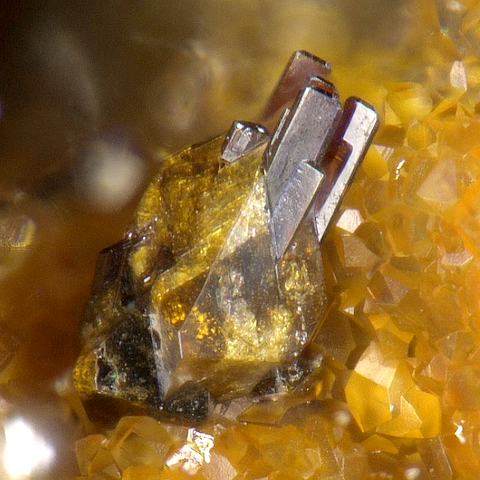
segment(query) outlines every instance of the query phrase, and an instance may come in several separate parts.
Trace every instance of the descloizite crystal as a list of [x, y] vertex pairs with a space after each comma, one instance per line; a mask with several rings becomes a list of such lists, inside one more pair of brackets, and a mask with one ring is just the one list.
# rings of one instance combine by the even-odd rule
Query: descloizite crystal
[[123, 241], [101, 252], [93, 295], [88, 305], [83, 330], [84, 349], [73, 373], [76, 387], [93, 416], [145, 411], [153, 415], [161, 411], [198, 421], [208, 414], [212, 400], [221, 401], [254, 393], [270, 392], [297, 384], [320, 357], [310, 343], [327, 307], [320, 242], [378, 125], [375, 111], [357, 99], [348, 99], [343, 112], [335, 88], [323, 78], [305, 74], [305, 65], [311, 64], [313, 72], [326, 71], [327, 64], [307, 54], [298, 51], [293, 57], [276, 92], [285, 92], [284, 83], [299, 71], [299, 94], [292, 107], [285, 111], [270, 142], [265, 130], [255, 124], [236, 122], [230, 134], [187, 149], [163, 161], [146, 192]]

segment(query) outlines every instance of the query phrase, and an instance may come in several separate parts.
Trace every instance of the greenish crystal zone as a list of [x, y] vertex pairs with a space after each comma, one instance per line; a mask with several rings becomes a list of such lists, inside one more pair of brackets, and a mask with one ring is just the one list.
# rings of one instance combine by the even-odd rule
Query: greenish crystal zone
[[229, 166], [219, 161], [223, 136], [208, 142], [185, 150], [165, 160], [144, 195], [128, 233], [122, 242], [107, 249], [101, 255], [94, 292], [88, 306], [83, 329], [84, 349], [74, 372], [75, 385], [88, 405], [121, 403], [123, 414], [128, 406], [169, 411], [194, 419], [205, 416], [211, 396], [217, 400], [248, 394], [270, 371], [296, 361], [304, 350], [323, 312], [325, 301], [321, 255], [311, 224], [306, 221], [282, 261], [275, 263], [269, 230], [270, 213], [268, 209], [262, 160], [265, 143]]

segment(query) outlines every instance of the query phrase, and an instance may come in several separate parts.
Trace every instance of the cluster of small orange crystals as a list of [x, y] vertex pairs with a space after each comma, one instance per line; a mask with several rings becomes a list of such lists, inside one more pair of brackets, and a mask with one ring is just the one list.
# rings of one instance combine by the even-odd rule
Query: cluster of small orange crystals
[[281, 398], [239, 399], [218, 406], [206, 424], [192, 428], [161, 423], [146, 417], [123, 417], [113, 432], [86, 437], [76, 444], [81, 479], [172, 480], [183, 478], [210, 480], [256, 479], [281, 480], [307, 479], [338, 480], [372, 479], [442, 480], [479, 478], [480, 474], [480, 120], [480, 61], [475, 57], [480, 13], [472, 7], [463, 22], [462, 48], [439, 32], [435, 38], [441, 44], [442, 56], [433, 45], [426, 45], [424, 55], [430, 59], [421, 75], [423, 81], [389, 83], [376, 95], [382, 126], [347, 197], [338, 220], [323, 246], [326, 277], [332, 306], [314, 343], [326, 359], [307, 387]]

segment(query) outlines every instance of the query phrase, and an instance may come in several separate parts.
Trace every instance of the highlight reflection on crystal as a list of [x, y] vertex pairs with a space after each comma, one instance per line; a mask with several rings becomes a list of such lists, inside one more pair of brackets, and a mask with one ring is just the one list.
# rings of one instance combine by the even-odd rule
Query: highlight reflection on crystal
[[21, 418], [15, 418], [6, 422], [4, 426], [5, 443], [4, 458], [4, 463], [6, 470], [5, 474], [7, 479], [15, 479], [28, 478], [31, 474], [36, 475], [43, 470], [47, 469], [54, 460], [55, 454], [54, 449]]

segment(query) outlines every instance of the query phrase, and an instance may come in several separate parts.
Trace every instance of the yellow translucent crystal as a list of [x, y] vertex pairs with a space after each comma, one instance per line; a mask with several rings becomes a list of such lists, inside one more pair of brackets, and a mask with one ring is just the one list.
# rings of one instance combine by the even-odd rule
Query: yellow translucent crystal
[[381, 425], [377, 428], [377, 432], [382, 434], [399, 437], [421, 438], [422, 434], [420, 430], [422, 423], [413, 405], [407, 401], [403, 396], [401, 399], [400, 413], [393, 419], [383, 425]]
[[388, 421], [392, 418], [390, 402], [388, 391], [386, 387], [356, 372], [352, 372], [345, 389], [345, 393], [348, 405], [360, 427], [365, 431], [369, 431], [378, 426]]
[[152, 301], [158, 306], [167, 322], [175, 325], [183, 322], [202, 285], [209, 267], [219, 250], [250, 188], [260, 163], [262, 150], [256, 150], [241, 161], [222, 168], [219, 162], [219, 151], [224, 140], [223, 135], [205, 144], [187, 149], [163, 162], [155, 178], [148, 188], [140, 204], [133, 226], [140, 231], [146, 230], [150, 240], [148, 244], [138, 247], [129, 260], [138, 282], [147, 284], [154, 279], [149, 278], [161, 249], [168, 248], [174, 258], [179, 258], [174, 267], [167, 270], [156, 277], [152, 290]]
[[371, 315], [371, 320], [375, 326], [379, 343], [373, 343], [367, 348], [357, 364], [349, 379], [345, 388], [346, 401], [354, 417], [363, 431], [368, 431], [376, 428], [376, 433], [403, 438], [430, 438], [439, 434], [441, 423], [441, 409], [439, 397], [418, 388], [412, 378], [412, 370], [407, 362], [397, 360], [406, 357], [408, 342], [412, 340], [413, 335], [400, 330], [392, 323], [389, 315]]
[[386, 98], [389, 105], [400, 121], [404, 123], [415, 118], [421, 120], [429, 114], [432, 108], [433, 104], [432, 100], [426, 89], [421, 84], [409, 82], [397, 84], [392, 86], [387, 94]]
[[368, 151], [364, 159], [363, 164], [363, 169], [370, 177], [375, 178], [380, 178], [388, 173], [388, 166], [385, 158], [381, 151], [378, 147], [372, 146]]
[[162, 425], [150, 418], [146, 417], [123, 417], [119, 422], [114, 432], [108, 442], [107, 447], [111, 452], [116, 464], [122, 470], [131, 465], [137, 464], [154, 468], [160, 468], [172, 442], [167, 432]]
[[132, 466], [125, 469], [123, 473], [123, 480], [158, 480], [161, 473], [161, 470], [149, 467], [141, 466]]
[[[253, 186], [252, 191], [209, 272], [208, 277], [181, 329], [182, 349], [190, 354], [181, 360], [178, 369], [178, 378], [212, 378], [208, 383], [213, 393], [220, 392], [230, 383], [236, 387], [229, 387], [229, 395], [245, 393], [268, 372], [271, 367], [298, 355], [305, 343], [301, 337], [311, 332], [323, 309], [323, 283], [319, 249], [312, 231], [300, 232], [292, 251], [276, 266], [269, 238], [267, 200], [264, 178], [262, 175]], [[279, 295], [277, 280], [281, 290]]]
[[80, 440], [76, 444], [76, 454], [78, 466], [81, 474], [87, 476], [90, 469], [90, 465], [96, 454], [100, 448], [103, 441], [105, 441], [105, 436], [98, 434], [86, 437]]

